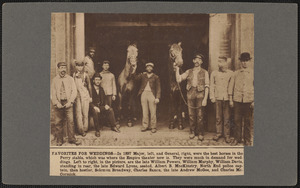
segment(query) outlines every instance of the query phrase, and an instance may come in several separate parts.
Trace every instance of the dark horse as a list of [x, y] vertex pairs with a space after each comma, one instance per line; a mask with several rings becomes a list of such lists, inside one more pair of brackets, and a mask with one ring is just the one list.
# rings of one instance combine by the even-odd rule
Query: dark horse
[[176, 77], [175, 75], [176, 71], [175, 66], [178, 66], [180, 69], [180, 74], [182, 74], [182, 70], [181, 68], [183, 64], [182, 53], [181, 43], [179, 42], [180, 43], [175, 43], [171, 45], [169, 45], [170, 49], [169, 50], [169, 64], [168, 62], [170, 89], [170, 106], [171, 104], [170, 113], [170, 121], [169, 128], [172, 129], [174, 128], [174, 123], [177, 119], [178, 125], [178, 129], [182, 130], [183, 128], [183, 117], [184, 113], [183, 108], [183, 101], [181, 93], [182, 89], [182, 84], [178, 84], [176, 81]]
[[134, 105], [134, 101], [136, 100], [135, 93], [135, 77], [137, 66], [137, 62], [138, 50], [135, 44], [131, 45], [129, 45], [127, 49], [127, 54], [126, 63], [124, 68], [120, 74], [118, 78], [118, 85], [119, 105], [119, 109], [126, 118], [127, 116], [127, 124], [130, 128], [132, 125]]

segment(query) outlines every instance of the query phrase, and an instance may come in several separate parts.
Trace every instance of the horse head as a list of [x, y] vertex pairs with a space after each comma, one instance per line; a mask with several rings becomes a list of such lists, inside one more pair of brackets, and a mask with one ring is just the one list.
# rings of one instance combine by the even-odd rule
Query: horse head
[[170, 46], [169, 52], [169, 56], [172, 61], [171, 62], [172, 64], [180, 67], [183, 65], [182, 52], [183, 49], [181, 47], [181, 42], [177, 43], [175, 43], [171, 45]]
[[135, 44], [131, 45], [129, 45], [127, 49], [127, 63], [130, 67], [131, 73], [134, 73], [137, 67], [137, 62], [138, 50]]

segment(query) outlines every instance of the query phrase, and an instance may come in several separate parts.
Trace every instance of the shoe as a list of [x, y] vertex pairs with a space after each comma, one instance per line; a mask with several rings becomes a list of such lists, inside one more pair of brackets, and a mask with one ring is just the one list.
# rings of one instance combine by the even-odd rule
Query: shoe
[[183, 125], [180, 124], [178, 127], [179, 130], [183, 130]]
[[95, 134], [96, 137], [100, 137], [100, 131], [96, 131]]
[[225, 141], [226, 143], [230, 143], [231, 142], [230, 137], [225, 137]]
[[118, 123], [116, 123], [116, 128], [119, 129], [120, 129], [120, 124]]
[[78, 140], [73, 141], [69, 142], [71, 144], [80, 145], [82, 143]]
[[141, 132], [144, 132], [148, 130], [148, 128], [143, 127], [141, 130]]
[[204, 136], [202, 135], [198, 135], [198, 140], [203, 141], [204, 140]]
[[152, 134], [153, 133], [156, 133], [157, 129], [156, 131], [156, 128], [155, 128], [151, 129]]
[[63, 143], [62, 142], [58, 142], [57, 145], [58, 146], [62, 146]]
[[235, 146], [238, 145], [238, 141], [235, 139], [234, 139], [231, 144], [231, 146]]
[[221, 135], [215, 135], [213, 138], [214, 141], [218, 141], [221, 137]]
[[82, 137], [85, 137], [86, 136], [86, 132], [83, 132], [82, 135]]
[[191, 134], [190, 132], [189, 138], [192, 139], [196, 136], [195, 135], [193, 131]]
[[112, 128], [113, 131], [120, 133], [120, 130], [116, 127]]

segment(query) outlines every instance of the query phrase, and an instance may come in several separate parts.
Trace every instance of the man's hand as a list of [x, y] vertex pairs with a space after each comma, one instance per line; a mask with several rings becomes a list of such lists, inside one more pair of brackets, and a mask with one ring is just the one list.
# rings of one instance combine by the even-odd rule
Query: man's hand
[[100, 109], [98, 107], [94, 107], [94, 110], [99, 113], [100, 113]]
[[108, 110], [111, 108], [107, 105], [105, 105], [105, 109]]
[[234, 104], [232, 100], [230, 100], [229, 103], [231, 108], [235, 107], [234, 106]]
[[93, 102], [92, 101], [92, 98], [89, 98], [89, 103]]
[[211, 102], [214, 103], [216, 102], [216, 99], [215, 98], [211, 98]]
[[202, 102], [202, 106], [206, 106], [207, 104], [207, 99], [204, 99]]
[[254, 109], [254, 102], [252, 102], [250, 106], [251, 109]]
[[65, 104], [65, 108], [70, 108], [72, 105], [72, 103], [68, 102]]
[[114, 101], [116, 100], [116, 96], [114, 94], [112, 97], [113, 102]]
[[154, 104], [158, 104], [159, 103], [159, 99], [157, 97], [154, 102], [156, 103]]
[[176, 70], [179, 69], [179, 68], [175, 62], [174, 61], [173, 66]]
[[58, 103], [57, 102], [56, 107], [60, 109], [64, 107], [60, 104], [62, 103]]

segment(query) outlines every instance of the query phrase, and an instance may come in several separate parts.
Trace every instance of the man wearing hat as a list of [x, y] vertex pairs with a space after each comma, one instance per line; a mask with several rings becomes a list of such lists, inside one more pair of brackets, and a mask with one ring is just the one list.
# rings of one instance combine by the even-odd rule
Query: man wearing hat
[[112, 108], [108, 105], [107, 104], [105, 100], [105, 93], [102, 87], [101, 88], [102, 77], [99, 73], [95, 73], [92, 79], [93, 80], [92, 93], [92, 102], [90, 103], [90, 107], [93, 117], [96, 131], [94, 136], [99, 137], [100, 135], [100, 129], [102, 128], [103, 122], [103, 118], [106, 117], [110, 126], [112, 130], [119, 133], [121, 131], [118, 129], [119, 125], [116, 121], [114, 116], [114, 112]]
[[188, 70], [180, 75], [179, 71], [179, 67], [176, 67], [176, 79], [179, 83], [184, 80], [187, 80], [187, 87], [186, 85], [187, 93], [187, 99], [189, 115], [190, 129], [190, 139], [192, 139], [198, 135], [198, 139], [203, 142], [204, 138], [204, 134], [203, 113], [203, 107], [205, 107], [207, 103], [208, 94], [209, 88], [209, 76], [207, 71], [200, 67], [203, 62], [204, 56], [201, 54], [196, 54], [193, 59], [194, 68]]
[[95, 54], [95, 48], [91, 47], [89, 47], [89, 50], [87, 56], [86, 55], [83, 61], [85, 64], [84, 70], [85, 68], [85, 70], [88, 74], [91, 79], [92, 77], [93, 76], [95, 72], [93, 58]]
[[234, 107], [234, 120], [235, 124], [234, 135], [235, 138], [231, 145], [236, 145], [242, 141], [242, 121], [244, 117], [244, 139], [245, 145], [251, 145], [251, 125], [250, 121], [251, 115], [251, 110], [254, 106], [254, 75], [253, 70], [249, 68], [251, 60], [250, 54], [247, 51], [241, 54], [239, 59], [241, 63], [241, 69], [237, 70], [234, 74], [229, 84], [230, 107]]
[[[156, 131], [156, 124], [157, 120], [156, 115], [156, 106], [159, 102], [159, 100], [161, 96], [161, 90], [160, 81], [159, 77], [155, 74], [153, 73], [154, 65], [152, 62], [148, 62], [145, 66], [146, 66], [146, 72], [143, 73], [137, 76], [137, 79], [141, 81], [141, 85], [137, 96], [141, 95], [141, 102], [143, 114], [142, 126], [143, 126], [141, 131], [143, 132], [149, 130], [153, 133], [157, 132]], [[149, 109], [150, 111], [150, 119], [151, 123], [149, 128]]]
[[67, 118], [67, 128], [68, 142], [77, 145], [82, 144], [76, 140], [74, 133], [73, 109], [73, 104], [75, 99], [77, 95], [77, 91], [75, 83], [72, 77], [67, 74], [67, 64], [64, 62], [59, 62], [57, 65], [58, 71], [58, 75], [52, 80], [51, 89], [51, 101], [54, 106], [55, 122], [56, 132], [57, 146], [61, 146], [63, 143], [63, 131], [64, 119]]
[[92, 88], [90, 78], [86, 72], [84, 70], [84, 62], [82, 61], [77, 61], [75, 62], [76, 66], [76, 71], [73, 75], [73, 76], [78, 93], [77, 94], [75, 106], [75, 112], [76, 122], [78, 133], [84, 137], [86, 134], [88, 130], [88, 120], [89, 104], [92, 100]]

